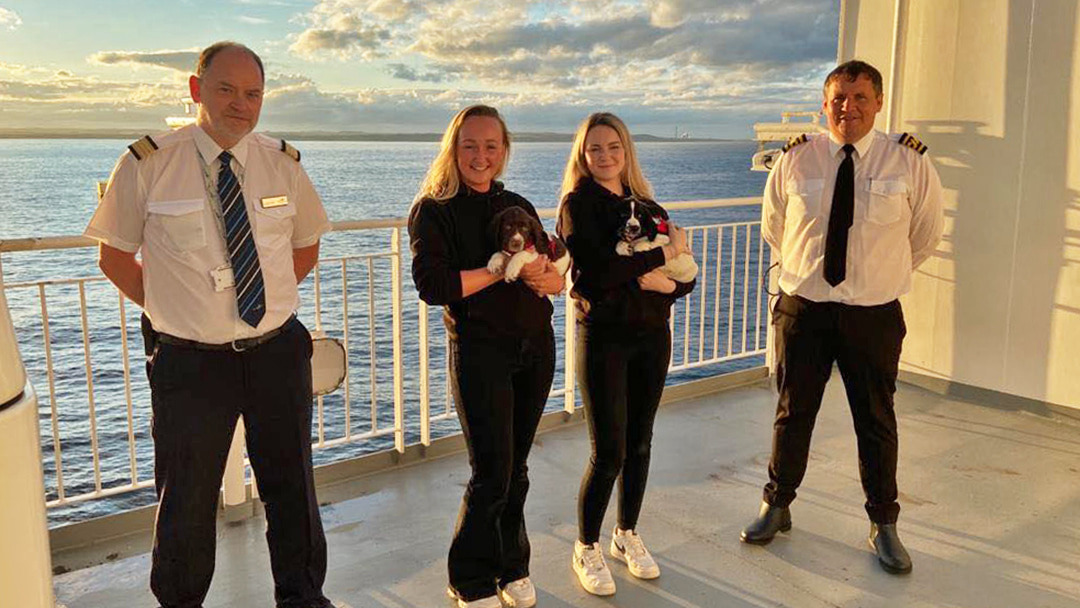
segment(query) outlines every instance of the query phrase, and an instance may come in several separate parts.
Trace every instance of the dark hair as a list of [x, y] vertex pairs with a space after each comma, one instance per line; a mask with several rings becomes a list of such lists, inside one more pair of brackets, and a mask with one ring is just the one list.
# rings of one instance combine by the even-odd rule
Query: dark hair
[[245, 45], [231, 41], [220, 41], [207, 47], [201, 52], [196, 66], [195, 75], [201, 79], [210, 66], [211, 62], [218, 53], [224, 50], [233, 48], [242, 50], [250, 55], [259, 67], [261, 76], [265, 83], [265, 72], [262, 60], [257, 54]]
[[831, 71], [824, 81], [823, 90], [827, 89], [830, 83], [842, 77], [849, 82], [854, 82], [859, 76], [863, 75], [870, 79], [875, 91], [877, 97], [883, 96], [883, 82], [881, 74], [875, 67], [865, 62], [857, 60], [851, 60], [841, 64]]

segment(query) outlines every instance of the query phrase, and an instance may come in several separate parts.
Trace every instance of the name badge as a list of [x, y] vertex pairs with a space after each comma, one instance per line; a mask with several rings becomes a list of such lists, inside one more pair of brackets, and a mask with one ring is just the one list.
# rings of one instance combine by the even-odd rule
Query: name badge
[[260, 199], [261, 206], [265, 209], [279, 207], [288, 205], [289, 201], [287, 195], [280, 195], [282, 196], [266, 197]]
[[216, 292], [221, 292], [234, 287], [235, 283], [234, 273], [230, 264], [224, 265], [210, 270], [210, 274], [214, 282], [214, 288]]

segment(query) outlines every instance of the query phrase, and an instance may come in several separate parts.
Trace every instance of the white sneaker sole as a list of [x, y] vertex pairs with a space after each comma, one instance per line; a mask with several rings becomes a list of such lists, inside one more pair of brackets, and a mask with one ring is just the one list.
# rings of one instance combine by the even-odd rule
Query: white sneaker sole
[[508, 608], [532, 608], [536, 605], [537, 601], [535, 597], [521, 601], [517, 601], [508, 593], [504, 589], [499, 589], [499, 597]]
[[614, 583], [612, 584], [610, 588], [596, 589], [591, 589], [585, 582], [582, 575], [577, 566], [577, 558], [572, 555], [572, 568], [581, 587], [590, 594], [604, 597], [614, 595], [616, 591]]
[[631, 575], [642, 580], [652, 580], [660, 577], [660, 570], [658, 565], [654, 571], [643, 571], [632, 566], [629, 560], [622, 551], [620, 551], [617, 545], [613, 540], [610, 546], [609, 551], [610, 555], [615, 559], [626, 564]]

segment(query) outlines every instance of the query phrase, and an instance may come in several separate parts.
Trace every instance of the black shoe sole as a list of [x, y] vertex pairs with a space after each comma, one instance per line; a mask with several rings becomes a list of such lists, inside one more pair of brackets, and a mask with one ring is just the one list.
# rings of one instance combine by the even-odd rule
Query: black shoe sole
[[[775, 537], [775, 534], [769, 537], [752, 539], [747, 537], [744, 532], [740, 534], [740, 540], [744, 543], [761, 546], [769, 544]], [[790, 532], [792, 525], [790, 523], [779, 528], [778, 532]]]
[[891, 574], [898, 575], [902, 575], [911, 573], [913, 567], [902, 568], [898, 568], [891, 566], [887, 564], [879, 558], [879, 563], [883, 569], [887, 572]]

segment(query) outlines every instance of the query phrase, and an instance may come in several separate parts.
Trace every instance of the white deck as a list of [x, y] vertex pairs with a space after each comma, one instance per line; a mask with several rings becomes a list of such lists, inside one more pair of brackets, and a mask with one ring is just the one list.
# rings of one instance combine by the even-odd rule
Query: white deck
[[[746, 546], [737, 540], [741, 527], [757, 512], [769, 452], [774, 395], [765, 383], [664, 406], [656, 428], [650, 485], [639, 528], [664, 572], [654, 583], [632, 580], [622, 566], [613, 564], [619, 592], [609, 600], [590, 597], [578, 587], [568, 564], [576, 529], [575, 500], [589, 445], [585, 425], [577, 424], [539, 436], [530, 461], [532, 485], [526, 514], [533, 546], [532, 574], [542, 608], [618, 606], [630, 608], [958, 606], [976, 608], [1077, 607], [1080, 603], [1080, 423], [945, 398], [919, 388], [902, 384], [899, 392], [901, 533], [914, 560], [914, 573], [900, 578], [881, 571], [866, 544], [867, 523], [857, 469], [854, 435], [838, 376], [829, 385], [816, 433], [809, 472], [793, 511], [794, 529], [765, 547]], [[446, 607], [446, 551], [467, 474], [466, 456], [460, 453], [430, 463], [379, 473], [321, 491], [330, 555], [326, 594], [355, 608]], [[273, 606], [263, 519], [220, 527], [217, 571], [206, 608]], [[58, 600], [73, 608], [156, 606], [148, 589], [147, 553], [56, 576]], [[137, 550], [149, 550], [146, 536], [126, 541]]]

